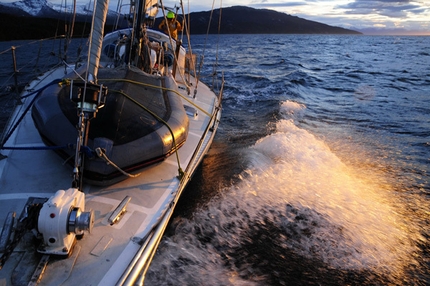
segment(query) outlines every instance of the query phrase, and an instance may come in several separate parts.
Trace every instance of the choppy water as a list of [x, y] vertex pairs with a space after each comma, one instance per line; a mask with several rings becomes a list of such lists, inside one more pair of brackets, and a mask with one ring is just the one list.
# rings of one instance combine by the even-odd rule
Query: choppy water
[[17, 99], [19, 94], [27, 83], [39, 76], [44, 72], [63, 61], [73, 65], [76, 59], [80, 59], [85, 58], [87, 41], [86, 39], [75, 39], [70, 45], [66, 45], [66, 40], [28, 40], [4, 42], [0, 42], [0, 133], [4, 127], [8, 119], [13, 108], [17, 103]]
[[[181, 201], [168, 235], [163, 241], [148, 274], [147, 285], [426, 285], [430, 282], [429, 245], [430, 159], [430, 37], [307, 36], [303, 35], [225, 35], [220, 37], [219, 66], [225, 72], [226, 84], [222, 123], [212, 149]], [[194, 52], [203, 50], [204, 36], [195, 41]], [[216, 54], [206, 55], [206, 62], [212, 62]]]
[[211, 36], [205, 49], [205, 36], [194, 37], [194, 53], [206, 50], [205, 61], [209, 72], [217, 54], [219, 69], [224, 71], [226, 83], [223, 106], [223, 118], [212, 148], [181, 200], [174, 217], [149, 270], [145, 285], [428, 285], [430, 281], [430, 65], [430, 37], [278, 35], [221, 35], [219, 39], [219, 52], [215, 53], [216, 36]]

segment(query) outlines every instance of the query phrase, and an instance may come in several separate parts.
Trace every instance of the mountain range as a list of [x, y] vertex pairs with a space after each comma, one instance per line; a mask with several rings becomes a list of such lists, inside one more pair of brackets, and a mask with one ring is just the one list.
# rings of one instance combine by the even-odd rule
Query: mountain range
[[[209, 33], [218, 33], [218, 26], [221, 34], [361, 34], [360, 32], [332, 26], [317, 22], [266, 9], [258, 9], [242, 6], [234, 6], [215, 10], [212, 16], [212, 22], [209, 29]], [[63, 8], [59, 5], [53, 4], [45, 0], [24, 0], [11, 3], [0, 3], [0, 25], [8, 29], [0, 29], [0, 41], [53, 37], [54, 33], [63, 34], [69, 20], [72, 7]], [[74, 31], [80, 35], [89, 33], [89, 25], [92, 15], [90, 4], [76, 7], [76, 22]], [[204, 12], [193, 12], [189, 14], [191, 33], [196, 34], [205, 34], [208, 30], [207, 23], [211, 13], [209, 10]], [[107, 25], [112, 26], [117, 16], [117, 12], [109, 11]], [[222, 13], [221, 26], [217, 23], [220, 13]], [[155, 25], [162, 20], [157, 18]]]
[[[63, 5], [51, 3], [46, 0], [23, 0], [10, 3], [0, 3], [0, 6], [2, 13], [7, 14], [24, 17], [52, 18], [56, 18], [62, 14], [67, 13], [71, 13], [73, 10], [72, 4], [66, 7]], [[86, 5], [77, 5], [76, 10], [76, 15], [87, 15], [92, 13], [92, 8], [91, 1]]]

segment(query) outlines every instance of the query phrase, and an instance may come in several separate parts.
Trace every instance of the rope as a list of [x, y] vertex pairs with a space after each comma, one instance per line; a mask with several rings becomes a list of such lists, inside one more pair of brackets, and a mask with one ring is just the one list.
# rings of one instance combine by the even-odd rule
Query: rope
[[97, 147], [95, 150], [96, 153], [98, 157], [104, 159], [107, 163], [111, 165], [120, 172], [124, 175], [128, 177], [133, 178], [137, 177], [142, 173], [139, 173], [135, 175], [128, 173], [123, 170], [119, 167], [113, 162], [109, 159], [100, 147]]
[[[36, 93], [36, 96], [32, 99], [31, 103], [27, 106], [23, 113], [14, 125], [6, 135], [0, 145], [0, 149], [11, 150], [45, 150], [54, 149], [68, 148], [68, 146], [51, 146], [39, 147], [35, 146], [31, 147], [8, 147], [2, 146], [5, 144], [16, 129], [19, 124], [23, 119], [32, 106], [35, 101], [41, 93], [40, 92], [49, 86], [53, 84], [57, 84], [63, 82], [60, 80], [55, 80], [50, 83], [39, 89], [25, 96], [27, 97]], [[178, 166], [179, 177], [182, 178], [184, 174], [180, 164], [179, 156], [177, 150], [178, 150], [173, 131], [168, 124], [168, 123], [151, 111], [128, 95], [121, 91], [110, 90], [113, 92], [116, 92], [124, 96], [137, 105], [146, 111], [159, 121], [165, 125], [169, 130], [172, 136], [173, 144], [175, 146], [176, 152], [175, 153], [177, 158]], [[127, 82], [148, 87], [155, 88], [167, 91], [171, 91], [180, 96], [196, 107], [211, 118], [211, 115], [183, 96], [175, 90], [171, 89], [143, 83], [135, 81], [123, 79], [108, 79], [100, 81], [120, 81]], [[104, 157], [101, 152], [98, 156], [104, 159], [118, 170], [125, 175], [131, 177], [135, 175], [128, 174], [117, 166], [104, 155]]]
[[153, 116], [153, 117], [166, 126], [171, 134], [174, 147], [175, 147], [175, 152], [178, 165], [178, 168], [179, 178], [181, 178], [184, 176], [184, 172], [181, 167], [179, 157], [178, 150], [175, 138], [173, 131], [166, 121], [165, 121], [153, 112], [122, 91], [111, 90], [112, 92], [116, 92], [122, 95]]
[[[173, 49], [173, 39], [170, 34], [170, 28], [168, 24], [167, 23], [167, 16], [165, 12], [165, 10], [169, 9], [171, 8], [165, 8], [163, 1], [160, 0], [164, 21], [165, 21], [168, 32], [169, 39], [171, 48], [172, 48], [173, 52], [174, 62], [176, 62], [176, 67], [179, 65], [178, 58], [175, 51]], [[189, 89], [191, 88], [186, 84], [186, 81], [183, 74], [181, 73], [179, 73], [181, 79], [187, 87]], [[177, 46], [178, 42], [181, 42], [182, 43], [183, 34], [185, 29], [183, 29], [181, 35], [181, 40], [179, 41], [175, 39], [175, 47]], [[175, 15], [176, 15], [177, 15], [178, 9], [177, 7], [176, 11]], [[172, 71], [173, 74], [175, 74], [175, 71]], [[176, 16], [175, 16], [175, 20], [176, 20]], [[183, 15], [182, 15], [183, 17], [185, 16]], [[175, 67], [175, 65], [172, 66]]]
[[203, 113], [209, 117], [211, 117], [211, 115], [202, 108], [187, 98], [185, 97], [177, 91], [173, 89], [167, 88], [149, 84], [143, 83], [136, 81], [125, 79], [99, 79], [99, 81], [120, 81], [127, 82], [139, 85], [145, 86], [150, 88], [159, 89], [172, 92], [176, 94], [198, 109]]
[[221, 27], [222, 11], [222, 0], [221, 1], [220, 6], [220, 10], [218, 22], [218, 38], [216, 52], [216, 60], [215, 65], [218, 66], [218, 57], [219, 51], [220, 35]]
[[60, 82], [60, 80], [56, 79], [51, 82], [43, 87], [31, 93], [31, 95], [35, 93], [37, 93], [30, 103], [25, 109], [23, 113], [12, 127], [9, 132], [5, 135], [0, 145], [1, 147], [2, 149], [4, 144], [5, 144], [16, 129], [20, 123], [24, 118], [27, 113], [31, 108], [35, 101], [41, 93], [40, 92], [46, 88], [51, 85], [56, 84]]
[[71, 144], [67, 144], [69, 145], [59, 146], [38, 146], [20, 147], [10, 147], [4, 146], [0, 148], [0, 149], [5, 150], [49, 150], [68, 149], [73, 149], [71, 148], [75, 145]]
[[[200, 59], [198, 70], [198, 74], [197, 78], [200, 78], [201, 75], [200, 75], [203, 64], [204, 55], [208, 44], [208, 38], [210, 30], [211, 23], [212, 21], [215, 4], [215, 0], [213, 0], [212, 5], [212, 7], [208, 23], [207, 31], [205, 40], [204, 42], [202, 55]], [[222, 8], [222, 0], [220, 3], [220, 13], [218, 21], [218, 39], [216, 51], [216, 59], [215, 68], [217, 67], [218, 63], [219, 40], [221, 24]], [[213, 71], [213, 75], [215, 75], [217, 71]]]
[[205, 49], [206, 51], [208, 37], [210, 29], [210, 27], [212, 20], [214, 9], [215, 0], [213, 0], [212, 5], [211, 11], [208, 23], [207, 31], [205, 40], [203, 50], [203, 56], [205, 53]]
[[[47, 41], [60, 38], [65, 38], [65, 35], [61, 35], [57, 36], [41, 39], [29, 42], [23, 45], [12, 46], [15, 48], [19, 48], [23, 47], [36, 43], [40, 42]], [[0, 55], [8, 52], [12, 50], [12, 48], [9, 48], [5, 50], [0, 52]]]
[[[192, 70], [195, 76], [196, 82], [194, 89], [194, 97], [195, 97], [200, 80], [199, 79], [196, 68], [196, 64], [194, 61], [192, 49], [191, 44], [190, 33], [191, 35], [190, 24], [190, 14], [192, 13], [188, 13], [188, 21], [184, 21], [184, 29], [182, 30], [186, 30], [186, 34], [188, 47], [188, 52], [190, 55], [190, 59]], [[185, 11], [184, 6], [182, 1], [180, 1], [182, 12], [183, 13], [185, 19]]]

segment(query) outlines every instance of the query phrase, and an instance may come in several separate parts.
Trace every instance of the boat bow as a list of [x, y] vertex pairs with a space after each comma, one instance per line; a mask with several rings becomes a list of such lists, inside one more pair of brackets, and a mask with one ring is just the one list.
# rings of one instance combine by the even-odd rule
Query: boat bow
[[137, 8], [132, 6], [130, 20], [136, 20], [132, 28], [126, 28], [102, 36], [108, 7], [104, 0], [96, 2], [87, 63], [74, 66], [55, 67], [31, 83], [21, 96], [22, 104], [15, 111], [4, 140], [1, 145], [3, 158], [0, 162], [0, 268], [0, 282], [12, 285], [39, 283], [43, 285], [128, 285], [143, 284], [145, 275], [175, 207], [188, 182], [211, 145], [220, 120], [223, 78], [217, 91], [199, 81], [196, 73], [193, 69], [195, 56], [189, 53], [177, 42], [160, 32], [149, 29], [148, 23], [153, 23], [159, 6], [155, 1], [140, 1]]

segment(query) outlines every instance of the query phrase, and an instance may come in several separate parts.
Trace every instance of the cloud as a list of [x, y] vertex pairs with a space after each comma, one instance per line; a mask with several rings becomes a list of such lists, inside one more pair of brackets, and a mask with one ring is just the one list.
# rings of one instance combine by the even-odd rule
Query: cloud
[[336, 6], [342, 9], [346, 9], [345, 14], [375, 14], [389, 17], [394, 18], [404, 18], [412, 14], [421, 14], [426, 11], [427, 7], [416, 4], [419, 2], [413, 2], [409, 0], [356, 0], [347, 4]]
[[[282, 8], [299, 6], [303, 6], [308, 4], [307, 2], [303, 1], [287, 2], [273, 3], [266, 1], [257, 1], [259, 2], [254, 1], [252, 2], [251, 2], [249, 6], [256, 8], [262, 8], [260, 7], [267, 8]], [[308, 1], [311, 2], [313, 1]]]
[[400, 27], [407, 30], [420, 31], [425, 34], [430, 34], [430, 0], [306, 0], [308, 1], [300, 0], [285, 1], [279, 0], [235, 0], [222, 0], [225, 1], [230, 1], [236, 5], [244, 5], [256, 8], [262, 8], [271, 9], [307, 19], [336, 26], [353, 29], [364, 28], [385, 27], [388, 29], [396, 29]]

